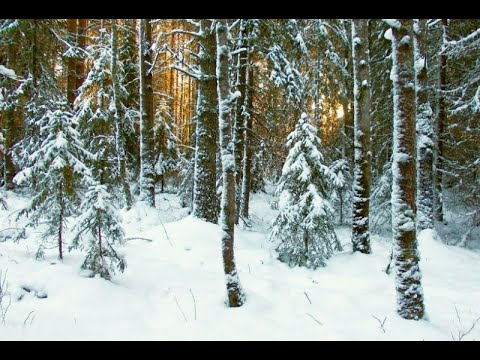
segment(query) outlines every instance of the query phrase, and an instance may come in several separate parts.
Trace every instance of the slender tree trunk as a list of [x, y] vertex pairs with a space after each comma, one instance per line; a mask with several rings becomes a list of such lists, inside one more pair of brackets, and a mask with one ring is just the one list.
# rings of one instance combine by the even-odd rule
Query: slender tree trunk
[[231, 133], [232, 125], [232, 121], [230, 113], [231, 99], [229, 92], [228, 57], [227, 30], [227, 24], [225, 19], [218, 19], [216, 26], [217, 50], [217, 65], [216, 72], [218, 81], [217, 86], [219, 109], [219, 134], [222, 160], [223, 182], [223, 187], [221, 204], [222, 247], [224, 270], [225, 272], [229, 307], [239, 307], [244, 303], [245, 299], [239, 280], [234, 257], [234, 233], [235, 211], [235, 174], [234, 145]]
[[415, 226], [416, 208], [415, 198], [416, 192], [416, 177], [415, 124], [416, 113], [415, 104], [415, 85], [413, 42], [413, 21], [409, 19], [398, 19], [399, 26], [392, 28], [393, 90], [394, 107], [393, 142], [393, 156], [392, 171], [393, 175], [392, 188], [392, 223], [394, 262], [396, 277], [397, 311], [404, 318], [417, 320], [423, 317], [424, 313], [423, 295]]
[[216, 160], [218, 129], [217, 106], [218, 101], [217, 94], [217, 81], [215, 75], [215, 62], [216, 46], [215, 33], [213, 29], [211, 20], [202, 19], [201, 22], [201, 31], [203, 35], [200, 38], [200, 46], [199, 65], [201, 74], [198, 85], [196, 139], [194, 183], [193, 215], [204, 220], [214, 223], [218, 222], [217, 200], [216, 185]]
[[155, 189], [154, 154], [154, 139], [153, 135], [154, 125], [153, 100], [152, 61], [151, 49], [152, 37], [150, 19], [138, 19], [139, 47], [140, 88], [140, 149], [141, 161], [140, 184], [140, 199], [147, 202], [151, 207], [155, 207]]
[[368, 20], [364, 19], [354, 19], [352, 22], [352, 35], [354, 82], [354, 169], [353, 192], [352, 233], [353, 251], [358, 251], [368, 254], [371, 252], [370, 244], [369, 221], [369, 209], [371, 178], [370, 124], [370, 114], [371, 96], [370, 91], [371, 83], [370, 74], [369, 41]]
[[116, 19], [111, 19], [111, 69], [114, 103], [115, 108], [114, 110], [115, 126], [116, 148], [118, 164], [119, 181], [123, 189], [125, 204], [128, 211], [132, 205], [132, 197], [126, 173], [126, 156], [125, 149], [124, 126], [124, 117], [121, 111], [120, 92], [117, 65], [118, 56], [117, 33]]
[[[444, 51], [442, 51], [440, 55], [439, 89], [439, 109], [437, 123], [437, 152], [435, 162], [435, 202], [434, 215], [436, 220], [440, 222], [444, 221], [443, 202], [443, 167], [444, 145], [444, 141], [445, 133], [444, 129], [447, 122], [446, 105], [445, 97], [447, 64], [447, 57]], [[448, 33], [448, 19], [442, 19], [443, 30], [442, 43], [441, 49], [443, 50], [447, 39]]]
[[65, 207], [63, 197], [63, 188], [62, 183], [59, 183], [60, 205], [59, 225], [58, 234], [58, 241], [59, 259], [63, 261], [63, 231], [64, 213], [64, 209]]
[[[67, 59], [67, 99], [69, 104], [72, 109], [76, 95], [76, 86], [77, 82], [76, 73], [76, 64], [77, 60], [75, 55], [71, 54]], [[67, 19], [68, 43], [75, 47], [77, 46], [77, 19]]]
[[[235, 102], [235, 113], [233, 135], [234, 147], [235, 169], [236, 200], [235, 201], [235, 224], [238, 224], [241, 210], [242, 192], [242, 162], [244, 143], [244, 131], [241, 129], [244, 125], [243, 114], [242, 114], [245, 103], [246, 88], [247, 56], [246, 51], [238, 53], [237, 60], [236, 85], [236, 89], [240, 92], [240, 96], [236, 97]], [[246, 20], [241, 18], [240, 31], [240, 38], [238, 42], [238, 48], [241, 48], [245, 47], [246, 25]]]
[[244, 123], [244, 133], [243, 156], [243, 164], [242, 195], [242, 210], [241, 214], [245, 219], [249, 218], [249, 208], [251, 185], [252, 148], [250, 138], [251, 136], [250, 131], [252, 131], [252, 118], [251, 114], [252, 100], [251, 92], [252, 72], [248, 57], [247, 58], [247, 64], [245, 93], [244, 106], [242, 112]]
[[433, 192], [434, 188], [433, 179], [433, 124], [432, 111], [428, 96], [428, 70], [426, 61], [427, 29], [426, 19], [420, 19], [416, 21], [415, 38], [415, 59], [416, 81], [417, 121], [417, 159], [418, 163], [417, 170], [417, 204], [418, 208], [417, 215], [417, 230], [430, 229], [434, 229], [434, 205]]
[[[6, 189], [11, 190], [14, 188], [13, 179], [15, 175], [15, 168], [12, 156], [11, 151], [15, 143], [16, 132], [15, 129], [15, 105], [11, 104], [5, 112], [4, 144], [4, 180]], [[15, 70], [17, 65], [17, 60], [16, 56], [17, 50], [17, 43], [16, 41], [18, 33], [16, 31], [13, 37], [13, 41], [7, 45], [7, 64], [8, 68]], [[6, 81], [11, 92], [16, 85], [13, 80], [7, 79]]]
[[[86, 46], [86, 33], [87, 29], [88, 21], [87, 19], [78, 19], [77, 34], [78, 48], [85, 50]], [[85, 59], [81, 58], [76, 60], [76, 71], [75, 69], [76, 77], [76, 83], [75, 90], [79, 89], [83, 83], [85, 78], [85, 67], [84, 60]]]

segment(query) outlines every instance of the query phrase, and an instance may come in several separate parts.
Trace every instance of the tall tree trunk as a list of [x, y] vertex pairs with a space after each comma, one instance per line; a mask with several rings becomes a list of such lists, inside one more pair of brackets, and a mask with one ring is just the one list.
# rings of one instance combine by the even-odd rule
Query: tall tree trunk
[[153, 134], [154, 128], [153, 95], [153, 80], [151, 47], [152, 41], [152, 35], [150, 19], [138, 19], [139, 48], [140, 89], [140, 151], [141, 155], [140, 184], [140, 199], [147, 202], [148, 206], [155, 207], [155, 186], [154, 157], [154, 138]]
[[[77, 33], [78, 45], [79, 49], [85, 50], [86, 46], [86, 33], [87, 29], [88, 21], [87, 19], [78, 19]], [[85, 66], [83, 57], [82, 57], [76, 61], [76, 71], [75, 69], [76, 77], [76, 83], [75, 90], [79, 89], [83, 83], [85, 78]]]
[[243, 162], [242, 196], [241, 216], [246, 219], [249, 217], [249, 208], [251, 185], [251, 175], [252, 157], [251, 134], [248, 133], [252, 130], [252, 122], [251, 109], [252, 105], [251, 86], [253, 76], [252, 75], [253, 70], [250, 65], [247, 53], [247, 64], [245, 93], [244, 106], [242, 112], [244, 124]]
[[[245, 102], [246, 88], [246, 71], [247, 51], [238, 53], [237, 60], [236, 85], [236, 89], [241, 95], [235, 98], [235, 106], [234, 113], [235, 113], [233, 134], [234, 148], [235, 170], [236, 199], [235, 202], [235, 224], [238, 224], [240, 215], [241, 208], [242, 184], [242, 164], [244, 136], [244, 131], [241, 129], [244, 125], [243, 117], [242, 113]], [[238, 47], [240, 49], [245, 47], [246, 25], [246, 19], [241, 19]]]
[[[15, 168], [11, 151], [15, 143], [16, 134], [15, 127], [15, 105], [11, 103], [5, 113], [4, 143], [4, 180], [6, 189], [11, 190], [14, 188], [13, 179], [15, 175]], [[17, 53], [17, 41], [13, 41], [7, 45], [7, 67], [16, 71], [17, 61], [16, 55]], [[13, 80], [9, 79], [7, 81], [8, 86], [12, 92], [16, 85]], [[18, 32], [13, 35], [13, 40], [17, 40]]]
[[442, 19], [443, 34], [442, 39], [442, 43], [440, 57], [439, 86], [439, 107], [437, 123], [437, 152], [435, 162], [435, 202], [434, 215], [436, 220], [440, 222], [444, 221], [443, 204], [443, 166], [445, 127], [447, 121], [445, 96], [446, 84], [447, 58], [444, 49], [448, 34], [448, 19]]
[[126, 158], [125, 149], [124, 126], [124, 117], [121, 111], [120, 92], [117, 65], [118, 56], [117, 33], [116, 19], [111, 19], [111, 69], [114, 103], [115, 108], [114, 110], [115, 126], [116, 148], [118, 164], [119, 181], [123, 189], [125, 204], [128, 211], [132, 205], [132, 197], [126, 173]]
[[216, 26], [217, 50], [217, 66], [216, 70], [217, 78], [217, 86], [219, 109], [219, 135], [222, 160], [223, 186], [221, 206], [222, 247], [224, 270], [225, 273], [229, 307], [239, 307], [244, 303], [245, 299], [239, 280], [234, 257], [234, 233], [235, 211], [235, 176], [234, 145], [231, 133], [232, 125], [231, 113], [230, 109], [232, 100], [229, 91], [228, 58], [227, 29], [227, 24], [225, 19], [218, 19]]
[[392, 28], [393, 89], [394, 111], [393, 137], [392, 190], [392, 223], [394, 262], [396, 277], [397, 311], [404, 318], [417, 320], [423, 317], [424, 313], [423, 295], [415, 226], [416, 208], [415, 200], [416, 188], [415, 120], [416, 116], [415, 101], [415, 85], [413, 43], [413, 21], [409, 19], [398, 19], [398, 26]]
[[358, 251], [368, 254], [371, 252], [370, 244], [369, 221], [369, 209], [371, 178], [370, 124], [371, 87], [369, 49], [369, 41], [368, 20], [364, 19], [354, 19], [352, 22], [352, 48], [354, 79], [354, 166], [353, 193], [352, 232], [353, 251]]
[[215, 75], [215, 62], [216, 46], [215, 33], [213, 29], [211, 20], [202, 19], [201, 22], [200, 53], [199, 58], [200, 76], [198, 84], [196, 140], [194, 182], [193, 215], [204, 220], [214, 223], [218, 222], [217, 200], [216, 185], [216, 156], [218, 132], [217, 103], [218, 103], [217, 92], [217, 81]]
[[427, 19], [417, 19], [415, 26], [415, 59], [416, 81], [417, 121], [417, 159], [418, 163], [417, 170], [417, 204], [418, 208], [417, 213], [417, 230], [430, 229], [434, 229], [434, 205], [433, 192], [434, 188], [433, 179], [433, 126], [432, 111], [428, 96], [428, 74], [426, 54], [427, 40]]
[[[77, 64], [76, 54], [71, 54], [67, 59], [67, 99], [69, 104], [72, 109], [74, 102], [76, 95], [76, 86], [77, 82], [76, 69], [76, 62]], [[77, 47], [77, 19], [67, 19], [68, 43], [73, 47]]]

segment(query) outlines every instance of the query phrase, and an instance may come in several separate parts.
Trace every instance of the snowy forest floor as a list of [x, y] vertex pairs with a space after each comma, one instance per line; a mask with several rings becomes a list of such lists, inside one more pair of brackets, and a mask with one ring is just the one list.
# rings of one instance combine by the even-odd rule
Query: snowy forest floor
[[[0, 318], [0, 340], [451, 340], [460, 338], [480, 315], [480, 253], [444, 244], [430, 237], [420, 238], [421, 264], [427, 319], [419, 321], [406, 321], [396, 314], [394, 275], [387, 275], [384, 271], [389, 259], [391, 238], [372, 236], [372, 255], [351, 254], [350, 229], [345, 227], [335, 229], [345, 250], [333, 256], [326, 267], [314, 271], [302, 268], [290, 268], [276, 259], [271, 245], [267, 240], [268, 227], [277, 212], [270, 207], [272, 195], [254, 193], [251, 205], [252, 227], [237, 226], [235, 237], [235, 253], [241, 281], [247, 296], [247, 303], [242, 308], [230, 309], [224, 305], [225, 288], [222, 264], [219, 227], [193, 218], [180, 206], [176, 195], [158, 194], [156, 210], [137, 204], [131, 211], [122, 213], [127, 238], [137, 237], [154, 240], [133, 239], [117, 249], [127, 258], [126, 273], [115, 275], [111, 282], [98, 278], [89, 278], [79, 270], [85, 254], [77, 250], [66, 253], [63, 262], [58, 262], [56, 248], [48, 250], [44, 261], [34, 260], [38, 230], [27, 230], [27, 238], [16, 244], [8, 240], [0, 243], [0, 268], [6, 276], [9, 291], [3, 301], [5, 306], [11, 300], [3, 325]], [[8, 193], [8, 211], [0, 210], [0, 230], [13, 227], [14, 211], [22, 207], [27, 200], [13, 193]], [[462, 340], [480, 340], [480, 323]]]

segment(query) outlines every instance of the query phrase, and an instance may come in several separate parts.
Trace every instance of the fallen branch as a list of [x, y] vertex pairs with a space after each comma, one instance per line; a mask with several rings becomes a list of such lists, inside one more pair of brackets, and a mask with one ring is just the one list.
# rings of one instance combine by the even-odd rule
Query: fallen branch
[[380, 327], [384, 334], [385, 332], [386, 334], [386, 331], [384, 327], [385, 323], [387, 319], [386, 315], [382, 322], [379, 318], [375, 317], [372, 313], [372, 317], [378, 321], [380, 325]]
[[153, 240], [151, 239], [140, 237], [132, 237], [128, 238], [125, 238], [125, 241], [136, 240], [143, 240], [149, 242], [153, 242]]
[[307, 293], [305, 291], [304, 293], [305, 295], [310, 304], [312, 304], [312, 303]]
[[185, 322], [189, 322], [188, 321], [186, 317], [185, 314], [179, 304], [175, 295], [174, 294], [174, 299], [177, 305], [177, 306], [180, 310], [182, 314], [185, 321]]

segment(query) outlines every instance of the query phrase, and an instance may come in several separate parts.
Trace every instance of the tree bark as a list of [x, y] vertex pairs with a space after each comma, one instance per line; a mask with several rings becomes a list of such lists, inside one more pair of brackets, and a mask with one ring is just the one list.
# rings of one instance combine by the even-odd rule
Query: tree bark
[[228, 56], [227, 31], [227, 24], [225, 19], [218, 19], [216, 26], [217, 50], [217, 66], [216, 70], [217, 78], [217, 86], [219, 109], [219, 132], [222, 161], [223, 181], [223, 186], [221, 206], [222, 247], [224, 270], [226, 278], [228, 301], [230, 307], [238, 307], [242, 305], [245, 299], [239, 280], [234, 257], [234, 233], [235, 211], [235, 174], [234, 145], [231, 132], [232, 128], [230, 111], [231, 103], [231, 97], [229, 93]]
[[393, 176], [392, 191], [392, 224], [394, 259], [396, 277], [397, 311], [404, 318], [417, 320], [423, 317], [424, 313], [423, 295], [415, 226], [416, 208], [415, 198], [416, 192], [416, 177], [415, 124], [416, 115], [415, 100], [415, 84], [413, 43], [413, 21], [409, 19], [398, 19], [398, 27], [392, 27], [393, 91], [394, 108], [393, 141], [393, 155], [392, 172]]
[[155, 189], [154, 154], [154, 119], [153, 96], [153, 79], [151, 47], [152, 41], [152, 36], [150, 19], [138, 19], [139, 37], [139, 57], [140, 79], [140, 142], [141, 152], [140, 193], [140, 199], [146, 202], [150, 207], [155, 207]]
[[115, 110], [114, 108], [115, 128], [116, 147], [119, 176], [119, 181], [122, 187], [124, 195], [124, 199], [127, 210], [131, 209], [132, 203], [132, 197], [126, 173], [126, 156], [125, 149], [124, 126], [124, 117], [121, 111], [120, 92], [117, 64], [118, 56], [117, 33], [116, 19], [111, 19], [111, 69], [113, 92], [114, 102]]
[[[443, 50], [440, 54], [439, 90], [439, 101], [438, 105], [439, 107], [437, 123], [437, 152], [435, 162], [435, 202], [434, 215], [436, 220], [440, 222], [444, 221], [443, 202], [443, 166], [445, 127], [447, 120], [445, 97], [446, 83], [447, 61], [447, 57]], [[441, 49], [444, 50], [444, 43], [446, 42], [448, 34], [448, 19], [442, 19], [443, 32]]]
[[354, 168], [353, 191], [352, 232], [353, 251], [358, 251], [368, 254], [371, 252], [370, 242], [369, 221], [369, 207], [371, 179], [370, 122], [371, 88], [369, 49], [369, 41], [368, 20], [364, 19], [354, 19], [352, 22], [352, 46], [354, 81]]
[[251, 134], [248, 132], [252, 131], [253, 123], [251, 113], [252, 103], [251, 86], [253, 75], [253, 71], [249, 64], [249, 60], [247, 57], [247, 66], [246, 79], [245, 94], [244, 107], [242, 112], [244, 124], [243, 162], [242, 196], [242, 204], [241, 213], [242, 217], [246, 219], [249, 218], [249, 208], [251, 185], [251, 175], [252, 157]]
[[194, 183], [193, 215], [197, 217], [212, 223], [218, 223], [218, 213], [216, 205], [217, 201], [216, 184], [216, 159], [218, 132], [217, 103], [218, 103], [217, 92], [217, 81], [215, 75], [215, 66], [216, 46], [215, 33], [213, 29], [211, 20], [202, 19], [201, 22], [200, 53], [199, 58], [200, 76], [198, 84], [196, 142], [195, 158]]
[[430, 229], [434, 228], [434, 204], [433, 193], [434, 189], [433, 178], [433, 132], [432, 111], [428, 96], [428, 72], [426, 55], [427, 39], [427, 19], [419, 19], [416, 21], [415, 38], [416, 99], [417, 103], [417, 179], [418, 183], [417, 196], [417, 230]]
[[[88, 19], [78, 19], [77, 32], [78, 45], [79, 49], [85, 50], [86, 46], [86, 31], [88, 23]], [[76, 83], [75, 90], [79, 89], [83, 83], [85, 78], [85, 67], [84, 60], [85, 59], [81, 58], [76, 60], [76, 71], [75, 69], [76, 77]]]
[[[76, 95], [76, 86], [77, 82], [76, 73], [76, 64], [77, 60], [75, 55], [71, 54], [67, 59], [67, 101], [72, 109]], [[73, 47], [77, 47], [77, 19], [67, 19], [67, 33], [68, 43]]]

